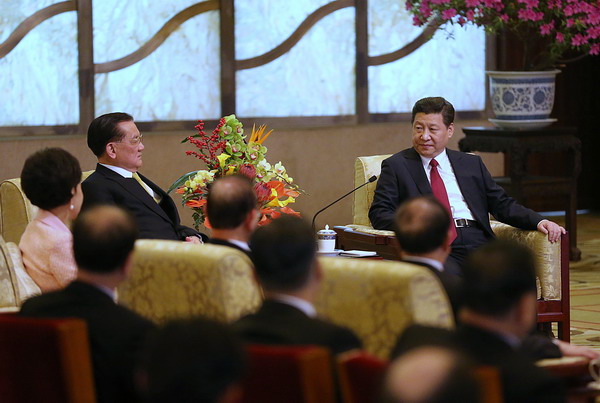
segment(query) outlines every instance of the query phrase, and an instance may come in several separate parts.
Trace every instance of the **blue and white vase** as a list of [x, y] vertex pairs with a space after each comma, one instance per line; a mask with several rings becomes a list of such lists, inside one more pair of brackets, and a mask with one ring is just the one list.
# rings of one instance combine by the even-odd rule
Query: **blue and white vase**
[[492, 107], [496, 117], [495, 119], [488, 119], [496, 126], [513, 129], [527, 129], [545, 127], [557, 120], [549, 118], [554, 104], [555, 84], [555, 78], [559, 70], [524, 72], [488, 71], [486, 72], [489, 77], [490, 94]]

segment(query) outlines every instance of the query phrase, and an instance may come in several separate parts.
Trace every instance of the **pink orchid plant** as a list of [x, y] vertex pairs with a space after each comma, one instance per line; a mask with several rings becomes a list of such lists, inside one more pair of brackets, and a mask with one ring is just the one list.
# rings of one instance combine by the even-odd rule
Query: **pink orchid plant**
[[418, 26], [430, 23], [442, 25], [447, 23], [460, 25], [471, 24], [484, 27], [486, 32], [494, 34], [505, 30], [514, 33], [524, 46], [524, 57], [523, 66], [524, 70], [541, 70], [552, 69], [566, 52], [573, 51], [583, 54], [600, 55], [600, 0], [406, 0], [406, 8], [413, 16], [413, 23]]

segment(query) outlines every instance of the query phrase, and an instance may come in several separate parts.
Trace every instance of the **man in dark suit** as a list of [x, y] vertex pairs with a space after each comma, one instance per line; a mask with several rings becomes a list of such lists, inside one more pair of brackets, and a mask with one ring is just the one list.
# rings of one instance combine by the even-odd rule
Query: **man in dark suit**
[[257, 227], [260, 214], [257, 207], [257, 199], [250, 179], [243, 175], [235, 174], [218, 179], [211, 185], [207, 196], [206, 211], [209, 223], [212, 228], [212, 232], [209, 243], [233, 247], [249, 255], [250, 250], [248, 243], [251, 235]]
[[152, 323], [133, 312], [115, 303], [115, 292], [117, 285], [127, 278], [131, 266], [132, 252], [138, 232], [134, 218], [127, 212], [115, 206], [99, 206], [90, 209], [79, 216], [75, 221], [72, 228], [74, 256], [78, 267], [77, 279], [62, 290], [31, 298], [23, 304], [19, 315], [31, 317], [73, 317], [82, 319], [86, 322], [88, 329], [97, 397], [97, 402], [137, 402], [134, 386], [133, 376], [136, 356], [148, 332], [154, 327]]
[[258, 228], [251, 237], [250, 246], [257, 277], [263, 288], [266, 300], [257, 312], [244, 317], [234, 323], [234, 328], [248, 343], [284, 345], [320, 345], [328, 348], [335, 354], [361, 347], [361, 343], [354, 333], [347, 329], [316, 318], [316, 312], [312, 304], [322, 279], [322, 272], [316, 257], [316, 241], [310, 225], [299, 218], [284, 215], [265, 226]]
[[564, 402], [564, 392], [560, 383], [541, 368], [536, 366], [530, 356], [520, 348], [522, 342], [529, 334], [535, 323], [536, 312], [535, 261], [529, 250], [517, 244], [500, 241], [493, 241], [473, 252], [467, 260], [464, 269], [464, 302], [460, 314], [460, 324], [455, 332], [421, 326], [413, 326], [408, 328], [401, 337], [395, 351], [398, 355], [424, 345], [439, 345], [458, 348], [478, 365], [486, 365], [498, 368], [500, 375], [504, 401], [509, 402]]
[[[408, 200], [401, 205], [396, 213], [395, 222], [396, 226], [395, 233], [399, 246], [401, 260], [421, 265], [432, 271], [439, 279], [449, 298], [455, 318], [459, 319], [458, 315], [463, 303], [464, 294], [462, 278], [447, 272], [444, 263], [450, 251], [448, 240], [449, 234], [450, 217], [443, 205], [432, 196], [418, 196]], [[533, 332], [526, 337], [522, 344], [522, 350], [534, 359], [553, 358], [564, 356], [581, 356], [591, 359], [597, 358], [600, 354], [584, 346], [577, 346], [557, 339], [551, 338], [544, 334]]]
[[138, 172], [142, 164], [142, 152], [144, 148], [142, 137], [131, 116], [125, 113], [109, 113], [96, 118], [89, 126], [87, 138], [88, 146], [97, 157], [98, 161], [95, 172], [81, 183], [84, 196], [83, 210], [95, 204], [115, 204], [132, 212], [136, 218], [140, 233], [140, 238], [180, 240], [196, 243], [202, 243], [201, 234], [190, 228], [181, 225], [179, 215], [174, 201], [162, 189]]
[[470, 251], [494, 238], [489, 219], [489, 213], [500, 221], [521, 229], [538, 230], [548, 235], [550, 242], [558, 241], [565, 229], [519, 204], [505, 193], [503, 189], [495, 183], [479, 156], [446, 149], [446, 145], [454, 132], [454, 107], [442, 97], [420, 99], [414, 106], [412, 112], [412, 137], [413, 147], [395, 154], [382, 162], [382, 168], [369, 214], [372, 225], [377, 229], [393, 230], [395, 209], [404, 201], [411, 197], [428, 194], [433, 194], [448, 209], [453, 220], [452, 250], [449, 258], [454, 261], [453, 270], [460, 274], [460, 265]]
[[455, 317], [462, 302], [462, 281], [461, 277], [447, 272], [444, 264], [450, 252], [448, 239], [451, 235], [450, 228], [450, 217], [443, 205], [432, 196], [419, 196], [405, 201], [399, 208], [395, 217], [395, 232], [400, 252], [400, 257], [404, 261], [424, 266], [437, 276], [448, 295]]

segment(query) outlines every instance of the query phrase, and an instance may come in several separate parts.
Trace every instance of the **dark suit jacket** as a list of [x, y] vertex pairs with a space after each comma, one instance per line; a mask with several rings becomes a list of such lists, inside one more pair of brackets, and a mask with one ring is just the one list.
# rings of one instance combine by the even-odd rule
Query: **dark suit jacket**
[[354, 333], [350, 330], [322, 320], [308, 317], [305, 313], [290, 305], [276, 301], [267, 299], [256, 313], [248, 315], [240, 319], [233, 324], [234, 330], [238, 332], [245, 341], [249, 343], [279, 345], [320, 345], [328, 348], [335, 354], [354, 349], [361, 348], [361, 342]]
[[128, 402], [137, 401], [134, 389], [133, 374], [138, 352], [148, 332], [155, 327], [152, 323], [126, 308], [118, 305], [104, 292], [92, 285], [75, 281], [62, 290], [31, 298], [23, 304], [19, 315], [30, 317], [71, 317], [83, 319], [87, 323], [91, 350], [97, 398], [99, 403]]
[[462, 288], [463, 286], [463, 282], [462, 278], [456, 275], [450, 274], [445, 271], [440, 271], [433, 267], [423, 262], [413, 261], [406, 258], [405, 262], [418, 265], [425, 267], [435, 274], [440, 281], [448, 297], [455, 318], [457, 318], [457, 314], [462, 304], [463, 296]]
[[[533, 211], [522, 206], [509, 196], [505, 192], [493, 179], [479, 156], [447, 149], [447, 154], [463, 196], [476, 221], [480, 223], [486, 235], [490, 238], [494, 237], [489, 221], [488, 213], [492, 214], [497, 220], [521, 229], [535, 230], [542, 217]], [[369, 218], [374, 228], [378, 229], [393, 230], [395, 211], [400, 204], [411, 197], [422, 195], [432, 194], [431, 187], [424, 170], [420, 156], [414, 148], [409, 148], [393, 155], [382, 162], [382, 168], [375, 192], [374, 199], [369, 212]]]
[[251, 257], [250, 252], [242, 248], [237, 245], [226, 240], [218, 239], [213, 237], [209, 239], [207, 243], [224, 246], [230, 247], [238, 250], [244, 253], [249, 257]]
[[473, 326], [462, 325], [454, 332], [448, 330], [416, 325], [412, 325], [405, 330], [394, 350], [393, 355], [395, 357], [417, 347], [427, 345], [440, 345], [449, 348], [457, 349], [473, 360], [476, 365], [489, 365], [499, 369], [505, 402], [518, 403], [548, 403], [565, 401], [564, 390], [559, 380], [553, 377], [541, 368], [536, 366], [530, 356], [520, 350], [516, 350], [495, 334]]
[[125, 208], [132, 212], [136, 218], [140, 232], [140, 238], [155, 239], [184, 240], [188, 236], [198, 235], [198, 231], [180, 224], [180, 218], [175, 204], [171, 197], [158, 186], [142, 175], [139, 176], [153, 191], [161, 197], [161, 201], [158, 205], [144, 188], [133, 178], [125, 178], [110, 169], [98, 164], [95, 171], [81, 183], [84, 195], [83, 210], [97, 204], [114, 204]]

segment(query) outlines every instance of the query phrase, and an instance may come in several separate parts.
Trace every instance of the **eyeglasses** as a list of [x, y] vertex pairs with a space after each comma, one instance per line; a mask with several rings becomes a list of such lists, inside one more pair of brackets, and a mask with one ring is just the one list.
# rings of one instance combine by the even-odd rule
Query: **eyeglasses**
[[[137, 135], [127, 142], [132, 145], [138, 145], [143, 142], [143, 135], [141, 134], [139, 135]], [[123, 141], [117, 141], [114, 143], [123, 143]]]

